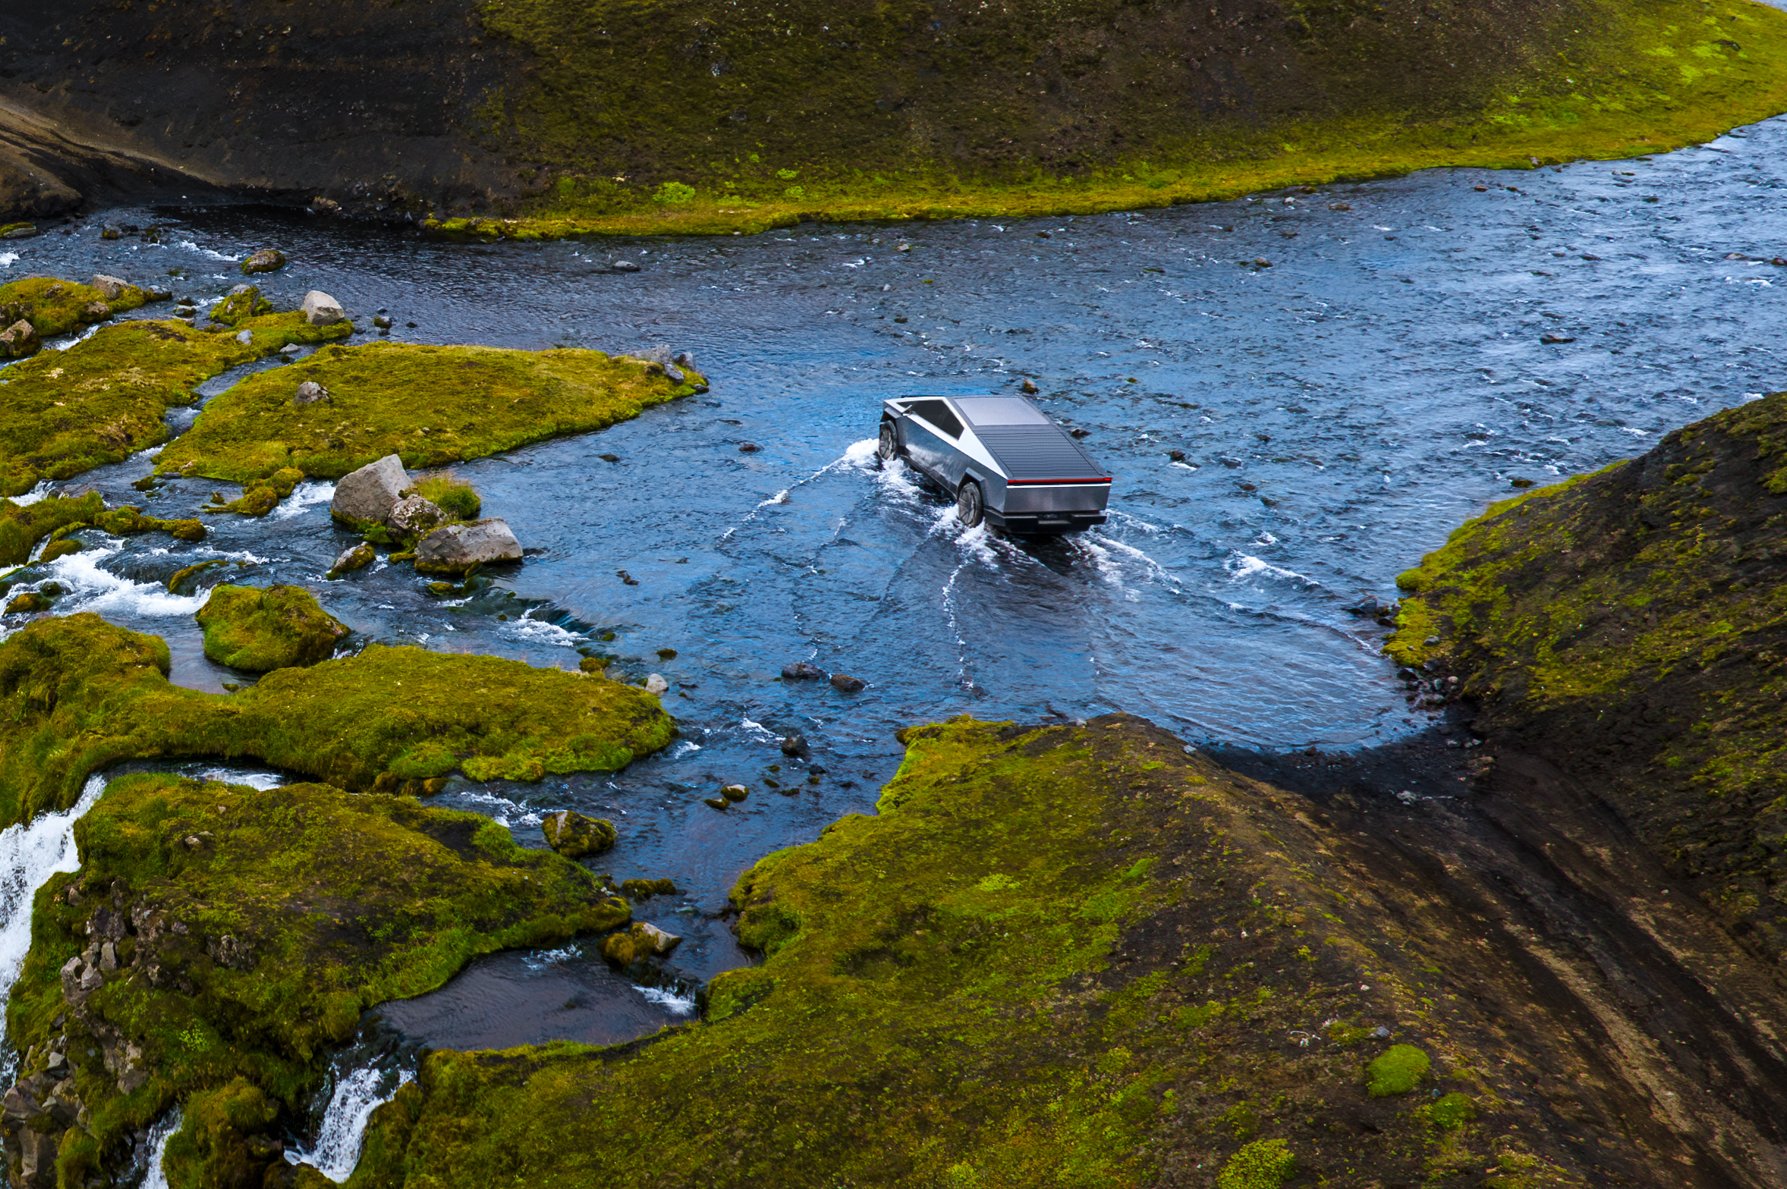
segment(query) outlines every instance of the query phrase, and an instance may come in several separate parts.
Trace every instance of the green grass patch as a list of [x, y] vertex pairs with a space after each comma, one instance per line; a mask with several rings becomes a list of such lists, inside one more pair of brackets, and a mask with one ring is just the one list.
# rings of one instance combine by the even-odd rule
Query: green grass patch
[[614, 770], [669, 743], [675, 729], [653, 695], [598, 675], [539, 668], [500, 658], [375, 645], [352, 657], [275, 671], [239, 694], [212, 695], [173, 686], [166, 679], [170, 661], [164, 641], [116, 627], [91, 614], [39, 619], [0, 643], [0, 819], [9, 824], [74, 802], [87, 775], [117, 761], [170, 755], [253, 759], [350, 789], [419, 789], [458, 770], [475, 779], [538, 780], [549, 774]]
[[322, 609], [312, 593], [301, 587], [287, 585], [259, 588], [224, 584], [214, 587], [196, 617], [203, 631], [205, 655], [213, 661], [250, 672], [265, 672], [284, 667], [315, 664], [330, 657], [338, 643], [348, 634], [348, 628]]
[[[472, 958], [502, 948], [547, 945], [624, 924], [630, 909], [590, 873], [559, 856], [518, 846], [504, 829], [478, 815], [423, 807], [412, 799], [301, 783], [268, 791], [154, 774], [119, 777], [76, 826], [80, 871], [56, 876], [36, 900], [30, 953], [8, 1006], [8, 1036], [26, 1056], [20, 1074], [28, 1080], [48, 1065], [52, 1048], [66, 1054], [72, 1088], [63, 1093], [81, 1118], [60, 1140], [65, 1156], [120, 1174], [130, 1160], [130, 1140], [175, 1103], [188, 1102], [187, 1142], [169, 1147], [170, 1183], [215, 1183], [197, 1170], [253, 1162], [244, 1155], [301, 1118], [333, 1048], [352, 1036], [367, 1006], [434, 990]], [[72, 959], [98, 974], [96, 985], [71, 991], [61, 972]]]
[[131, 321], [104, 327], [69, 350], [43, 353], [0, 370], [0, 495], [21, 495], [43, 479], [64, 479], [103, 464], [122, 461], [132, 453], [167, 440], [166, 414], [171, 408], [197, 401], [195, 389], [204, 379], [274, 353], [289, 343], [323, 341], [351, 334], [350, 324], [310, 328], [296, 313], [268, 315], [243, 324], [251, 341], [239, 342], [235, 332], [200, 330], [179, 321]]
[[0, 330], [22, 319], [31, 323], [37, 337], [14, 348], [12, 355], [17, 356], [35, 351], [44, 340], [80, 330], [124, 312], [142, 307], [148, 300], [144, 290], [127, 284], [112, 299], [92, 285], [49, 277], [33, 276], [0, 285]]
[[1431, 1063], [1429, 1056], [1420, 1048], [1405, 1044], [1396, 1044], [1366, 1065], [1367, 1092], [1374, 1097], [1394, 1096], [1409, 1093], [1430, 1073]]
[[[699, 375], [674, 384], [659, 365], [589, 350], [559, 349], [535, 352], [492, 348], [373, 343], [352, 347], [327, 347], [288, 367], [251, 376], [208, 402], [192, 428], [162, 451], [156, 470], [250, 484], [289, 468], [311, 477], [336, 478], [388, 454], [399, 454], [407, 468], [436, 467], [493, 454], [557, 436], [596, 430], [636, 416], [646, 408], [702, 389]], [[307, 379], [320, 383], [330, 392], [330, 400], [301, 406], [291, 400], [295, 388]]]

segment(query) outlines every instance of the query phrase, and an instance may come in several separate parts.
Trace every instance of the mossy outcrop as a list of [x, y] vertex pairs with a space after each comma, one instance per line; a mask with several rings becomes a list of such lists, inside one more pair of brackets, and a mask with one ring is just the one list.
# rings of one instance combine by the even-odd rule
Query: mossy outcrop
[[213, 588], [196, 618], [204, 633], [204, 654], [213, 661], [251, 672], [266, 672], [280, 668], [313, 664], [329, 658], [350, 629], [323, 610], [312, 593], [299, 586], [283, 585], [261, 588], [223, 584]]
[[104, 283], [104, 287], [50, 277], [33, 276], [0, 285], [0, 327], [10, 327], [22, 320], [30, 324], [32, 332], [27, 341], [7, 350], [0, 350], [0, 355], [25, 355], [36, 349], [44, 340], [79, 330], [146, 304], [148, 297], [144, 290], [108, 277], [94, 278]]
[[1773, 395], [1677, 430], [1643, 457], [1494, 506], [1398, 580], [1406, 592], [1389, 652], [1409, 665], [1460, 678], [1459, 690], [1481, 708], [1490, 732], [1538, 753], [1592, 787], [1674, 873], [1690, 880], [1733, 928], [1775, 959], [1787, 956], [1787, 756], [1780, 725], [1787, 684], [1787, 587], [1779, 580], [1787, 544], [1787, 395]]
[[132, 453], [167, 440], [166, 414], [171, 408], [196, 401], [196, 385], [235, 366], [271, 355], [289, 343], [312, 343], [343, 337], [352, 331], [350, 326], [310, 327], [296, 314], [274, 314], [252, 319], [235, 330], [202, 331], [180, 321], [130, 321], [105, 327], [67, 351], [40, 354], [0, 370], [0, 495], [21, 495], [42, 479], [64, 479], [100, 465], [122, 461]]
[[618, 833], [610, 820], [594, 818], [568, 809], [547, 816], [542, 823], [542, 833], [548, 845], [557, 852], [572, 860], [602, 853], [612, 849]]
[[95, 527], [113, 535], [123, 536], [149, 532], [165, 532], [179, 540], [190, 542], [204, 539], [206, 532], [203, 523], [193, 518], [161, 518], [149, 516], [134, 506], [107, 507], [99, 493], [89, 492], [77, 497], [52, 496], [24, 505], [0, 499], [0, 566], [19, 566], [29, 560], [38, 543], [48, 538], [62, 538], [82, 528]]
[[[408, 467], [435, 467], [497, 453], [551, 437], [596, 430], [635, 416], [648, 407], [704, 389], [704, 380], [694, 373], [676, 381], [661, 364], [588, 350], [558, 349], [535, 352], [494, 348], [372, 343], [359, 346], [326, 348], [286, 368], [249, 377], [208, 402], [192, 428], [162, 451], [157, 470], [251, 484], [288, 467], [313, 477], [336, 478], [393, 453]], [[330, 399], [301, 405], [292, 399], [295, 388], [306, 380], [322, 384]]]
[[[129, 1167], [132, 1141], [173, 1105], [186, 1103], [183, 1138], [169, 1144], [166, 1168], [171, 1184], [259, 1185], [322, 1079], [329, 1053], [353, 1034], [366, 1007], [434, 990], [472, 958], [501, 948], [547, 945], [625, 925], [631, 910], [588, 872], [557, 855], [520, 848], [503, 828], [478, 815], [423, 807], [412, 799], [301, 783], [268, 791], [153, 774], [117, 778], [75, 827], [81, 870], [53, 877], [35, 901], [30, 952], [8, 1007], [8, 1036], [23, 1055], [11, 1104], [38, 1107], [3, 1117], [15, 1183], [31, 1186], [111, 1181]], [[24, 1151], [33, 1152], [36, 1177], [21, 1175]]]
[[[1200, 1185], [1265, 1185], [1294, 1167], [1310, 1184], [1441, 1183], [1451, 1177], [1507, 1186], [1586, 1185], [1645, 1175], [1650, 1155], [1627, 1135], [1589, 1123], [1557, 1053], [1509, 1045], [1502, 1016], [1457, 991], [1416, 926], [1375, 898], [1291, 797], [1234, 775], [1141, 721], [1113, 716], [1079, 726], [1032, 729], [964, 721], [907, 731], [908, 757], [872, 817], [844, 817], [813, 843], [770, 855], [745, 874], [734, 891], [740, 941], [764, 954], [763, 964], [718, 975], [707, 989], [705, 1020], [617, 1050], [561, 1045], [496, 1053], [431, 1053], [415, 1082], [377, 1115], [353, 1186], [398, 1186], [860, 1186]], [[1477, 1104], [1440, 1129], [1420, 1103], [1368, 1094], [1366, 1066], [1392, 1048], [1387, 1036], [1431, 1054], [1431, 1087]]]
[[485, 656], [433, 653], [410, 647], [371, 646], [356, 656], [275, 671], [239, 694], [213, 696], [168, 683], [169, 655], [164, 641], [117, 627], [90, 613], [35, 621], [0, 644], [0, 820], [10, 824], [74, 802], [87, 775], [121, 760], [171, 756], [249, 758], [350, 789], [424, 789], [458, 770], [475, 779], [537, 780], [551, 773], [614, 770], [669, 743], [675, 727], [651, 694], [604, 678]]
[[[213, 185], [370, 210], [432, 207], [445, 216], [524, 214], [520, 223], [447, 221], [447, 226], [486, 234], [757, 229], [799, 219], [1041, 213], [1142, 206], [1441, 164], [1507, 164], [1650, 151], [1705, 138], [1787, 108], [1787, 17], [1748, 0], [1553, 0], [1219, 3], [1195, 8], [1162, 0], [1087, 0], [1051, 7], [959, 0], [837, 5], [800, 0], [770, 8], [655, 0], [433, 0], [351, 13], [296, 13], [278, 0], [171, 10], [72, 0], [53, 11], [0, 12], [10, 71], [0, 85], [8, 131], [74, 181], [139, 165], [145, 187]], [[174, 59], [205, 66], [175, 82], [166, 69]], [[0, 175], [0, 195], [44, 190]]]

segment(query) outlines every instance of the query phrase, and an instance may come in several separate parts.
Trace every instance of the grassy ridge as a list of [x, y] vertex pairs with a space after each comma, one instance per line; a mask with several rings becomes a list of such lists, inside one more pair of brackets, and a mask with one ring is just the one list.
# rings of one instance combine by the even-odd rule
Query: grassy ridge
[[526, 237], [596, 232], [659, 233], [754, 231], [802, 220], [1009, 216], [1147, 207], [1445, 165], [1507, 166], [1653, 152], [1704, 139], [1787, 108], [1787, 14], [1747, 0], [1585, 0], [1579, 3], [1276, 2], [1248, 12], [1222, 4], [1196, 14], [1170, 4], [1080, 0], [1036, 10], [999, 3], [784, 4], [748, 12], [703, 0], [673, 5], [560, 0], [486, 0], [485, 27], [529, 51], [528, 69], [491, 98], [484, 123], [532, 168], [539, 193], [512, 219], [441, 218], [445, 232]]
[[1390, 653], [1399, 660], [1459, 676], [1462, 692], [1480, 703], [1492, 722], [1589, 780], [1676, 873], [1692, 878], [1733, 927], [1776, 959], [1787, 952], [1787, 757], [1779, 710], [1787, 696], [1787, 590], [1778, 577], [1787, 531], [1787, 393], [1740, 406], [1675, 432], [1641, 458], [1494, 506], [1398, 580], [1406, 592]]
[[813, 843], [768, 856], [739, 880], [739, 938], [767, 955], [761, 966], [723, 973], [710, 984], [705, 1021], [611, 1051], [563, 1044], [498, 1053], [432, 1053], [416, 1082], [377, 1115], [353, 1187], [630, 1186], [946, 1187], [1195, 1185], [1274, 1189], [1295, 1169], [1301, 1184], [1425, 1183], [1454, 1177], [1504, 1187], [1593, 1183], [1597, 1161], [1621, 1157], [1617, 1141], [1584, 1152], [1522, 1092], [1503, 1093], [1553, 1056], [1509, 1052], [1495, 1021], [1471, 1020], [1431, 957], [1355, 879], [1334, 883], [1325, 847], [1270, 790], [1243, 781], [1137, 720], [1117, 717], [1040, 730], [962, 721], [907, 731], [908, 757], [872, 817], [845, 817]]

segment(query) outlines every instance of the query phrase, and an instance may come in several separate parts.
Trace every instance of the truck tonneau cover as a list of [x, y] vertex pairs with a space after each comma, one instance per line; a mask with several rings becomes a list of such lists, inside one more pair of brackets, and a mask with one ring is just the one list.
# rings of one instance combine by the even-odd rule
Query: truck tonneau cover
[[1070, 436], [1053, 424], [1029, 425], [983, 425], [975, 427], [974, 432], [1006, 473], [1012, 480], [1079, 480], [1102, 479], [1107, 477]]

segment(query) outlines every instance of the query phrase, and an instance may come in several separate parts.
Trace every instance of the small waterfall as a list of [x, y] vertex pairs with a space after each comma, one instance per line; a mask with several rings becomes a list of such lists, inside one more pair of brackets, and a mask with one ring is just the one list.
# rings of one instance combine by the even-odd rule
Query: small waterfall
[[[30, 945], [32, 907], [36, 892], [54, 873], [78, 870], [78, 854], [73, 835], [74, 823], [92, 807], [106, 787], [106, 777], [96, 775], [88, 779], [78, 802], [70, 810], [41, 814], [27, 823], [13, 825], [0, 832], [0, 1003], [4, 1003], [19, 976]], [[0, 1076], [9, 1083], [16, 1065], [17, 1055], [7, 1052], [0, 1066]], [[0, 1037], [5, 1024], [0, 1018]]]
[[168, 1143], [172, 1136], [179, 1131], [183, 1121], [183, 1115], [180, 1107], [176, 1107], [161, 1118], [149, 1132], [147, 1146], [149, 1150], [148, 1165], [140, 1189], [170, 1189], [162, 1165]]
[[414, 1078], [410, 1070], [399, 1070], [393, 1079], [390, 1072], [374, 1064], [350, 1069], [339, 1076], [313, 1145], [287, 1156], [291, 1162], [311, 1165], [332, 1181], [343, 1184], [352, 1173], [359, 1159], [367, 1125], [374, 1110], [390, 1100], [402, 1086]]

